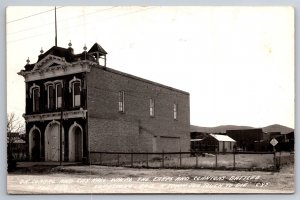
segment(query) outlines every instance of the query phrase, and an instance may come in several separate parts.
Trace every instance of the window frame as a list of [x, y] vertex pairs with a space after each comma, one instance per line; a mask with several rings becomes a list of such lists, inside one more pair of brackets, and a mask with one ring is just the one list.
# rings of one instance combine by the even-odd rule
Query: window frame
[[[82, 80], [78, 78], [77, 78], [74, 76], [72, 80], [69, 81], [69, 93], [71, 93], [72, 97], [72, 106], [73, 108], [80, 107], [82, 102], [81, 103], [81, 98], [82, 84]], [[74, 87], [74, 83], [76, 83], [79, 82], [80, 101], [79, 106], [75, 106], [75, 102]]]
[[[63, 94], [63, 84], [60, 82], [59, 82], [55, 84], [55, 108], [57, 109], [62, 108]], [[60, 108], [58, 105], [58, 86], [61, 86], [61, 95], [60, 98], [61, 96]]]
[[[47, 87], [47, 106], [48, 110], [52, 110], [56, 107], [55, 102], [56, 104], [55, 99], [55, 93], [56, 93], [54, 84], [52, 83], [50, 84], [48, 84]], [[53, 87], [54, 94], [54, 98], [53, 96], [54, 99], [54, 103], [53, 101], [54, 104], [52, 108], [50, 108], [50, 87]]]
[[175, 103], [173, 105], [173, 118], [174, 120], [178, 120], [178, 105], [179, 104]]
[[125, 113], [125, 91], [123, 90], [121, 91], [119, 91], [118, 104], [118, 111], [121, 113]]
[[150, 98], [149, 101], [149, 113], [150, 117], [154, 117], [155, 115], [155, 100], [152, 98]]
[[[30, 88], [30, 92], [29, 90], [30, 95], [29, 95], [32, 100], [32, 112], [39, 112], [40, 110], [40, 86], [39, 86], [34, 83], [33, 84]], [[35, 103], [36, 105], [35, 100], [34, 96], [35, 98], [35, 92], [33, 91], [38, 91], [38, 101], [39, 103], [38, 110], [35, 109]]]
[[[72, 97], [73, 103], [72, 101], [73, 108], [80, 107], [81, 105], [81, 81], [77, 80], [75, 81], [74, 81], [70, 84], [72, 84]], [[76, 100], [75, 96], [78, 96], [76, 95], [75, 94], [75, 84], [79, 83], [79, 96], [78, 94], [79, 98], [79, 105], [75, 105], [76, 101]]]
[[[61, 85], [62, 89], [62, 93], [63, 91], [63, 81], [61, 80], [56, 80], [54, 81], [48, 81], [44, 83], [45, 89], [45, 90], [47, 93], [47, 109], [50, 110], [50, 99], [49, 87], [51, 87], [52, 85], [54, 92], [54, 105], [52, 109], [51, 107], [51, 110], [54, 110], [62, 107], [62, 103], [61, 103], [61, 107], [58, 107], [57, 89], [57, 85]], [[63, 97], [63, 93], [62, 96], [60, 97]], [[62, 102], [64, 100], [60, 101]]]
[[[35, 112], [39, 112], [40, 110], [40, 91], [39, 87], [36, 87], [32, 89], [32, 100], [33, 106], [32, 111]], [[36, 96], [35, 92], [37, 91], [37, 96], [38, 106], [36, 110], [36, 103], [35, 94]]]

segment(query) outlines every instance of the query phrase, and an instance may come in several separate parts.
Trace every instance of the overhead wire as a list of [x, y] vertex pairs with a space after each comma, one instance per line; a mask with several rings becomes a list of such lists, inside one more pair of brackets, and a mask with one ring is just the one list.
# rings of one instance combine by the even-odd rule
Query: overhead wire
[[[25, 19], [35, 16], [49, 12], [55, 10], [55, 9], [56, 8], [48, 10], [41, 12], [37, 13], [27, 16], [17, 19], [7, 22], [8, 23], [6, 24], [11, 23], [23, 20], [24, 19]], [[64, 7], [66, 6], [62, 6], [57, 8], [56, 9], [59, 9]]]
[[[97, 10], [96, 11], [85, 14], [79, 15], [74, 17], [70, 17], [58, 20], [60, 21], [58, 22], [63, 22], [65, 21], [72, 20], [72, 19], [81, 17], [85, 15], [85, 16], [94, 14], [99, 12], [104, 11], [110, 10], [118, 6], [114, 6], [109, 8]], [[46, 26], [54, 24], [54, 22], [49, 22], [51, 23], [46, 23], [45, 25], [45, 23], [41, 25], [29, 27], [29, 28], [22, 29], [14, 32], [10, 32], [8, 33], [9, 35], [14, 34], [21, 33], [25, 31], [29, 31], [31, 30], [40, 28]]]
[[[148, 99], [150, 95], [151, 97], [152, 92], [142, 92], [134, 90], [125, 90], [126, 94], [126, 95], [134, 97], [141, 97], [141, 94], [145, 94], [141, 98], [145, 100]], [[17, 19], [7, 22], [7, 24], [19, 21], [35, 16], [46, 13], [52, 11], [56, 10], [55, 9], [52, 9], [37, 13], [27, 16]], [[124, 16], [125, 16], [139, 12], [141, 12], [152, 8], [153, 7], [149, 7], [151, 8], [141, 9], [131, 12], [122, 14], [108, 18], [102, 20], [109, 20]], [[42, 35], [43, 35], [47, 32], [43, 33], [27, 37], [16, 40], [10, 41], [7, 42], [9, 43], [15, 42], [19, 41]], [[81, 15], [78, 17], [94, 14], [103, 11], [109, 10], [114, 8], [118, 6], [115, 6], [110, 8], [104, 9], [99, 10], [101, 11], [97, 11], [86, 14]], [[33, 27], [17, 31], [18, 32], [7, 33], [10, 34], [14, 34], [19, 33], [37, 28], [40, 28], [41, 26], [35, 26], [37, 27]], [[162, 95], [170, 95], [174, 96], [174, 94], [162, 92], [157, 90], [155, 96]], [[119, 92], [102, 88], [97, 88], [95, 89], [100, 90], [117, 94]], [[75, 18], [76, 17], [72, 17], [63, 20], [61, 21], [71, 20]], [[54, 23], [43, 24], [42, 26], [46, 26]], [[83, 23], [76, 26], [76, 27], [84, 25], [87, 23]], [[62, 7], [56, 8], [59, 9], [65, 6], [60, 6]], [[72, 26], [71, 27], [67, 27], [67, 28], [71, 28]], [[49, 34], [49, 32], [46, 33]]]
[[[134, 13], [145, 11], [153, 8], [151, 7], [149, 8], [136, 10], [136, 11], [126, 13], [111, 17], [105, 18], [106, 19], [97, 20], [97, 22], [101, 21], [114, 19], [119, 17], [126, 16], [132, 14], [136, 14]], [[15, 40], [8, 41], [7, 43], [12, 43], [20, 41], [31, 38], [42, 35], [47, 34], [49, 34], [49, 31], [48, 31], [40, 34], [23, 38]], [[86, 22], [84, 23], [76, 24], [76, 26], [71, 26], [62, 28], [59, 30], [64, 30], [72, 28], [72, 27], [79, 28], [85, 25], [89, 24], [93, 24], [96, 22], [92, 21], [91, 23]], [[105, 9], [91, 13], [89, 14], [93, 14], [98, 12], [107, 10], [112, 9], [116, 7], [118, 6], [116, 6], [111, 8]], [[71, 19], [76, 17], [71, 17], [73, 18], [68, 18]], [[20, 32], [22, 32], [21, 30]]]

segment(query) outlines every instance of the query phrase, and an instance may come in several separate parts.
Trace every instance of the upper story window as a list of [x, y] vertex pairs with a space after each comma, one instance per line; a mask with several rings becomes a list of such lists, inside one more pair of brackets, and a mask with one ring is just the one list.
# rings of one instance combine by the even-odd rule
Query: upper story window
[[47, 93], [47, 106], [48, 110], [53, 110], [59, 108], [61, 108], [62, 104], [62, 80], [57, 80], [53, 81], [49, 81], [45, 83], [44, 83]]
[[32, 99], [32, 111], [35, 112], [39, 112], [40, 96], [40, 87], [34, 83], [30, 88], [30, 96]]
[[125, 92], [124, 91], [120, 91], [119, 94], [119, 112], [125, 112]]
[[48, 99], [47, 97], [48, 102], [47, 100], [48, 109], [50, 110], [54, 109], [55, 103], [55, 93], [54, 86], [55, 85], [52, 84], [48, 85], [47, 90], [48, 91], [47, 95]]
[[73, 82], [72, 86], [73, 106], [74, 107], [80, 106], [80, 85], [81, 85], [79, 81], [75, 81], [77, 82]]
[[39, 99], [40, 93], [39, 88], [35, 88], [34, 90], [33, 88], [33, 112], [38, 112], [39, 110]]
[[178, 106], [175, 102], [173, 105], [173, 116], [174, 120], [177, 120], [178, 108]]
[[154, 99], [150, 98], [150, 103], [149, 101], [150, 105], [150, 116], [153, 117], [155, 113], [155, 103]]
[[61, 108], [62, 106], [62, 85], [63, 84], [59, 83], [57, 84], [56, 85], [56, 108]]
[[81, 104], [81, 80], [77, 78], [74, 76], [72, 80], [69, 83], [69, 91], [72, 92], [72, 97], [73, 107], [79, 107]]

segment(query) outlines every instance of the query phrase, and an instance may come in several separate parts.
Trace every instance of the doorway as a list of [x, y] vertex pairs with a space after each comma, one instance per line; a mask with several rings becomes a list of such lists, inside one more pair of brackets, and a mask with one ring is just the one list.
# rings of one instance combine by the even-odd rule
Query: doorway
[[[46, 128], [45, 133], [45, 160], [48, 161], [60, 161], [60, 126], [59, 122], [50, 122]], [[64, 155], [64, 130], [62, 128], [62, 154]], [[62, 160], [64, 160], [64, 156], [63, 156], [62, 155]]]
[[36, 128], [34, 128], [34, 129], [30, 131], [29, 138], [29, 150], [30, 160], [33, 161], [40, 161], [41, 155], [41, 135], [40, 131]]
[[80, 125], [77, 124], [71, 126], [69, 132], [69, 161], [74, 162], [78, 162], [82, 161], [83, 151], [83, 138], [82, 127], [81, 129]]

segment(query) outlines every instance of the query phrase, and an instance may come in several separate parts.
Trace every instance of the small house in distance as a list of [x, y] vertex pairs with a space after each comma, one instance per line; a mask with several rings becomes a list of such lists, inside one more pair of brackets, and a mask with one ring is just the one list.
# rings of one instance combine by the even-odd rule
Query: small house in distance
[[216, 151], [217, 148], [218, 152], [233, 152], [236, 141], [226, 135], [214, 134], [210, 134], [206, 137], [201, 139], [191, 139], [191, 149], [194, 151]]
[[7, 135], [7, 150], [8, 156], [12, 156], [11, 158], [15, 160], [21, 160], [25, 158], [26, 157], [25, 154], [27, 146], [27, 144], [25, 140], [24, 141], [24, 136], [20, 134], [17, 132], [8, 132]]
[[254, 151], [255, 149], [255, 142], [258, 141], [266, 140], [268, 137], [268, 135], [263, 132], [262, 128], [255, 128], [251, 129], [247, 129], [231, 130], [226, 130], [226, 135], [230, 136], [232, 138], [237, 141], [237, 148], [242, 150], [245, 151]]

